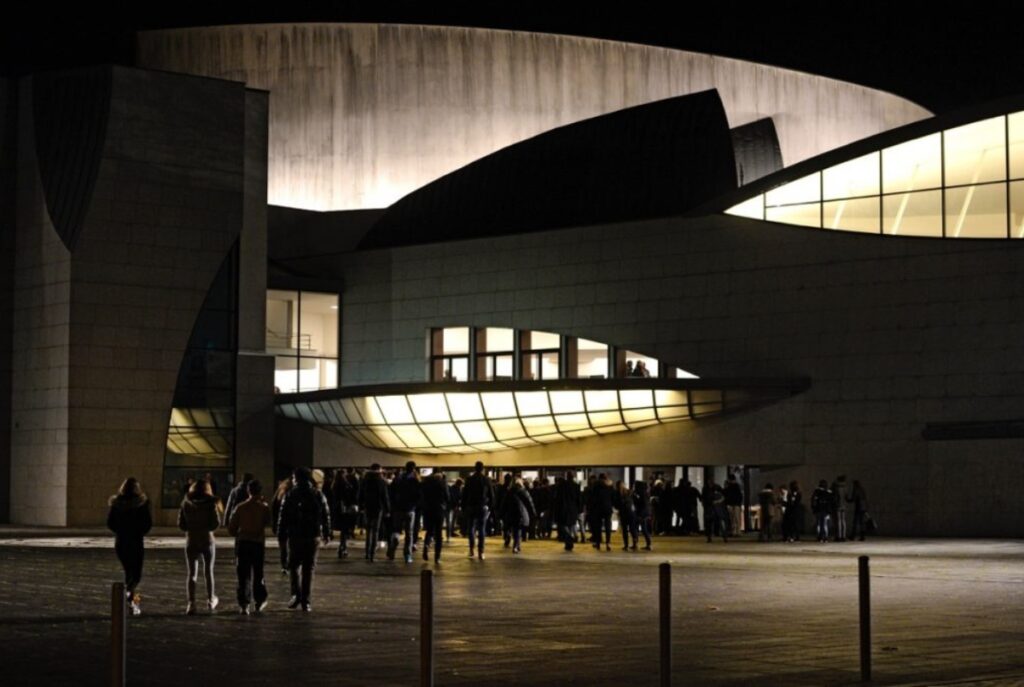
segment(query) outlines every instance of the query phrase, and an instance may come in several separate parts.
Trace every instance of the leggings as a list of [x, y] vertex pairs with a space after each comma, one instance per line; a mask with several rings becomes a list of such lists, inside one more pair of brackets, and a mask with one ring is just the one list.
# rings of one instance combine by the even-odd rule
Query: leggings
[[134, 592], [140, 581], [142, 576], [144, 556], [143, 539], [124, 541], [116, 541], [115, 546], [116, 555], [123, 566], [126, 592]]
[[188, 599], [190, 603], [195, 601], [195, 593], [200, 564], [202, 565], [208, 601], [215, 597], [214, 588], [214, 577], [213, 572], [216, 548], [214, 540], [211, 534], [208, 542], [189, 542], [186, 547], [186, 559], [188, 568], [187, 587]]

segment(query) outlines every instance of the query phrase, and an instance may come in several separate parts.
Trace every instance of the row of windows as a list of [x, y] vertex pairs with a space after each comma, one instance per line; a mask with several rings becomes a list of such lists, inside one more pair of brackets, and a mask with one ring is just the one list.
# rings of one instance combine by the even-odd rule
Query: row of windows
[[690, 378], [695, 376], [679, 368], [661, 365], [658, 360], [638, 353], [581, 338], [564, 336], [549, 332], [503, 328], [448, 327], [431, 329], [429, 333], [429, 379], [433, 381], [462, 381], [535, 380], [577, 378], [647, 377]]
[[894, 235], [964, 238], [1024, 238], [1024, 112], [995, 117], [914, 139], [850, 160], [780, 186], [726, 210], [728, 214], [802, 226]]

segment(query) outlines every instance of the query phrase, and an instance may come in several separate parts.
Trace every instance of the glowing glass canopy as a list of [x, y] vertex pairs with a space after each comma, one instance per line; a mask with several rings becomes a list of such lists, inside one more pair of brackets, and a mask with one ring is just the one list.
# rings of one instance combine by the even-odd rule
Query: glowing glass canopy
[[278, 414], [348, 436], [365, 447], [405, 453], [432, 454], [491, 452], [609, 434], [726, 413], [785, 398], [807, 387], [802, 382], [755, 382], [748, 384], [718, 384], [704, 380], [641, 379], [579, 380], [460, 383], [434, 383], [357, 387], [277, 396], [276, 405]]
[[849, 159], [778, 186], [727, 209], [727, 214], [799, 226], [888, 235], [958, 238], [1024, 238], [1024, 112], [1012, 112], [937, 131]]

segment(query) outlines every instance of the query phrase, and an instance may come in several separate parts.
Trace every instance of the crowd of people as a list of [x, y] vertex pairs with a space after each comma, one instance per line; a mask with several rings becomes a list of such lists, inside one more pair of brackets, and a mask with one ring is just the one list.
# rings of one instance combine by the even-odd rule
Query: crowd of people
[[[525, 541], [556, 537], [568, 552], [587, 540], [597, 550], [612, 550], [613, 517], [617, 512], [623, 551], [637, 551], [641, 535], [645, 550], [652, 551], [652, 535], [703, 533], [709, 543], [715, 535], [726, 541], [744, 532], [744, 492], [734, 473], [721, 485], [710, 479], [700, 491], [685, 478], [675, 486], [661, 479], [612, 482], [605, 473], [590, 476], [582, 486], [571, 469], [562, 475], [530, 481], [511, 471], [495, 484], [478, 461], [469, 477], [449, 481], [441, 470], [424, 476], [411, 460], [401, 470], [385, 471], [376, 463], [367, 470], [342, 469], [326, 474], [322, 486], [308, 469], [300, 468], [279, 483], [268, 504], [261, 483], [245, 473], [222, 504], [207, 479], [192, 480], [179, 508], [178, 526], [185, 534], [187, 614], [197, 613], [196, 589], [200, 572], [204, 577], [206, 608], [212, 612], [219, 604], [214, 582], [215, 532], [223, 526], [234, 539], [238, 609], [242, 614], [261, 613], [268, 599], [264, 573], [267, 528], [278, 538], [281, 572], [289, 577], [291, 597], [287, 607], [310, 612], [312, 584], [319, 548], [337, 537], [339, 558], [349, 557], [349, 543], [362, 529], [364, 560], [373, 564], [382, 549], [388, 561], [396, 559], [401, 544], [403, 561], [411, 564], [418, 549], [424, 561], [441, 562], [444, 543], [459, 535], [468, 539], [468, 557], [484, 561], [487, 537], [501, 535], [504, 546], [519, 556]], [[132, 614], [141, 614], [138, 586], [142, 576], [145, 536], [152, 527], [151, 505], [137, 480], [129, 477], [111, 499], [107, 525], [115, 534], [115, 551], [123, 567], [127, 599]], [[848, 537], [863, 540], [870, 524], [866, 492], [856, 479], [849, 488], [843, 475], [830, 484], [822, 479], [809, 499], [818, 541], [847, 541], [847, 506], [853, 510], [853, 525]], [[795, 480], [786, 486], [768, 484], [757, 494], [758, 541], [799, 541], [807, 523], [800, 486]], [[703, 507], [704, 523], [700, 526], [698, 504]]]

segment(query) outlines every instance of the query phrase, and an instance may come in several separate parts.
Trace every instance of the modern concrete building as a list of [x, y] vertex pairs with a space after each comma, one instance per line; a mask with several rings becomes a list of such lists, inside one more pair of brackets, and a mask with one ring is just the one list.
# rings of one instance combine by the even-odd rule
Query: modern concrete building
[[38, 75], [0, 85], [0, 213], [8, 278], [0, 283], [0, 469], [11, 522], [61, 525], [99, 523], [108, 495], [128, 472], [138, 476], [172, 516], [186, 478], [209, 473], [223, 490], [244, 471], [269, 481], [294, 465], [359, 466], [405, 462], [460, 470], [476, 461], [533, 472], [601, 467], [629, 479], [689, 477], [695, 484], [741, 471], [749, 493], [766, 481], [811, 484], [843, 474], [866, 485], [873, 514], [890, 534], [1018, 535], [1023, 524], [1024, 355], [1024, 99], [937, 117], [894, 95], [815, 76], [707, 55], [605, 41], [489, 30], [377, 25], [263, 25], [140, 33], [137, 66]]

